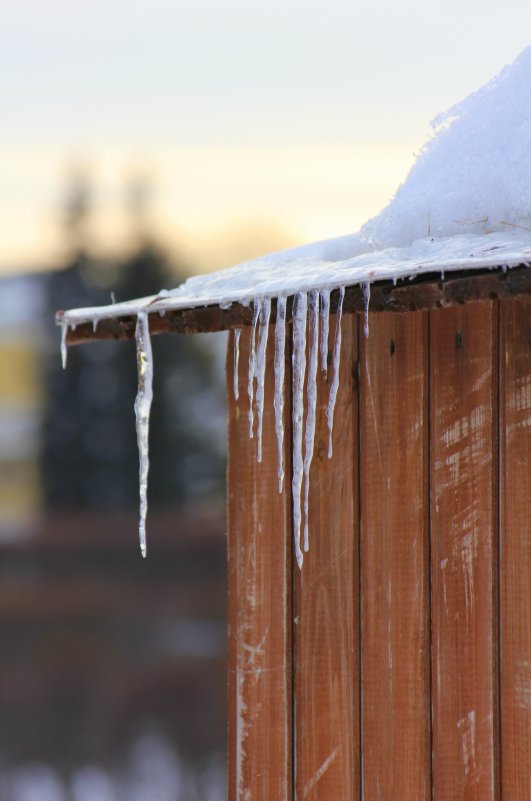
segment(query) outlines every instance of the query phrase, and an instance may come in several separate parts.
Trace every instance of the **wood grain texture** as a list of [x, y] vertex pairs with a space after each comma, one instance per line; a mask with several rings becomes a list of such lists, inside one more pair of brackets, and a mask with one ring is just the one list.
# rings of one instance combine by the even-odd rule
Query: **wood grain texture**
[[[312, 801], [356, 801], [360, 794], [359, 746], [358, 523], [357, 492], [357, 396], [352, 375], [357, 363], [357, 323], [354, 317], [343, 317], [339, 390], [334, 418], [332, 459], [328, 459], [328, 432], [326, 410], [332, 373], [330, 366], [327, 379], [319, 367], [315, 448], [310, 477], [309, 527], [310, 549], [304, 556], [302, 572], [295, 567], [295, 654], [296, 798]], [[335, 318], [331, 318], [329, 346], [335, 333]]]
[[531, 454], [531, 301], [528, 297], [500, 303], [500, 368], [501, 390], [500, 400], [501, 496], [501, 536], [500, 541], [501, 563], [501, 640], [502, 764], [501, 768], [503, 801], [520, 801], [531, 798], [531, 481], [530, 476]]
[[362, 623], [363, 785], [365, 801], [425, 801], [431, 796], [430, 709], [429, 552], [428, 353], [428, 318], [426, 313], [402, 314], [370, 315], [370, 335], [361, 338], [360, 385]]
[[[229, 797], [231, 801], [292, 801], [292, 694], [291, 595], [291, 509], [289, 480], [280, 496], [277, 483], [277, 444], [274, 426], [273, 399], [273, 330], [271, 326], [268, 341], [263, 432], [263, 461], [258, 465], [256, 434], [254, 439], [249, 438], [247, 379], [250, 331], [242, 331], [240, 343], [239, 402], [233, 399], [233, 335], [229, 339], [227, 366], [227, 388], [229, 413], [228, 525], [229, 620]], [[286, 418], [288, 436], [285, 441], [289, 445], [289, 413]]]
[[432, 616], [433, 769], [434, 801], [495, 801], [499, 799], [498, 738], [497, 582], [498, 472], [497, 443], [497, 310], [494, 303], [486, 302], [431, 313], [431, 432]]

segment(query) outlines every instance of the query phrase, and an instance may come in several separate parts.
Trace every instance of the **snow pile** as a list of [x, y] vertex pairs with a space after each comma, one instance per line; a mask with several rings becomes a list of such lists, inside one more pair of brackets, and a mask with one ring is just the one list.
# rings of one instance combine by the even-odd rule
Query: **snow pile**
[[425, 146], [405, 181], [390, 204], [377, 216], [364, 225], [359, 234], [375, 249], [397, 246], [408, 246], [415, 240], [427, 237], [445, 237], [467, 233], [474, 234], [506, 230], [515, 225], [531, 231], [531, 45], [520, 54], [516, 61], [483, 87], [432, 121], [435, 135]]

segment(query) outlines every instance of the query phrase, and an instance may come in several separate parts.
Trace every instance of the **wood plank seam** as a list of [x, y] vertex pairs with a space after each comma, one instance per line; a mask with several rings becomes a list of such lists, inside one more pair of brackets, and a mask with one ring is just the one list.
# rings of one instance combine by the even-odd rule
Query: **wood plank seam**
[[495, 545], [494, 550], [497, 561], [494, 572], [496, 580], [493, 589], [493, 607], [495, 611], [494, 632], [494, 662], [496, 666], [496, 672], [493, 704], [495, 717], [495, 765], [498, 800], [502, 801], [502, 733], [501, 672], [502, 668], [501, 659], [501, 520], [502, 467], [501, 462], [502, 457], [501, 448], [501, 376], [502, 372], [501, 361], [501, 312], [500, 299], [494, 301], [494, 325], [493, 340], [497, 351], [494, 356], [496, 369], [493, 369], [493, 377], [495, 397], [494, 402], [495, 415], [493, 415], [493, 440], [495, 469], [493, 471], [493, 495], [495, 527]]
[[431, 486], [432, 438], [432, 395], [431, 366], [432, 352], [431, 348], [432, 326], [431, 314], [427, 313], [426, 340], [427, 400], [425, 408], [426, 419], [425, 423], [427, 442], [427, 467], [425, 475], [426, 489], [426, 503], [428, 551], [427, 555], [428, 589], [427, 601], [429, 606], [428, 613], [429, 661], [428, 681], [429, 701], [429, 743], [430, 747], [429, 762], [430, 777], [429, 784], [431, 790], [430, 797], [431, 801], [434, 797], [434, 719], [433, 696], [433, 594], [432, 571], [432, 519]]
[[364, 328], [365, 320], [364, 315], [357, 313], [358, 359], [356, 374], [357, 410], [357, 476], [358, 530], [358, 632], [359, 644], [358, 667], [359, 672], [358, 691], [359, 761], [360, 777], [359, 781], [360, 793], [360, 801], [362, 801], [364, 792], [364, 751], [363, 708], [363, 637], [362, 614], [362, 572], [363, 568], [362, 557], [362, 476], [362, 435], [361, 380], [361, 339], [365, 334]]

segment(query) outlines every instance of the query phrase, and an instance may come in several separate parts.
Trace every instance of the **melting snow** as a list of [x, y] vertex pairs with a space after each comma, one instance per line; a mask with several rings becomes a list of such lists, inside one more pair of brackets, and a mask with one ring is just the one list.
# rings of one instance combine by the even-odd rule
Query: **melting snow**
[[[212, 274], [195, 276], [173, 291], [162, 290], [158, 295], [98, 308], [71, 310], [57, 315], [62, 328], [61, 354], [66, 365], [66, 330], [91, 320], [95, 329], [100, 319], [137, 315], [136, 335], [139, 369], [139, 391], [135, 405], [140, 456], [140, 532], [143, 554], [145, 550], [146, 487], [148, 466], [147, 441], [151, 395], [152, 366], [147, 314], [214, 305], [228, 308], [233, 302], [254, 306], [248, 376], [249, 412], [249, 435], [253, 437], [254, 422], [253, 407], [255, 378], [258, 425], [258, 459], [261, 460], [266, 349], [272, 300], [276, 301], [274, 410], [278, 450], [278, 490], [282, 491], [284, 472], [283, 468], [286, 298], [294, 295], [293, 328], [293, 471], [292, 480], [295, 550], [299, 567], [303, 559], [300, 537], [302, 515], [301, 492], [304, 477], [305, 550], [308, 546], [308, 491], [315, 432], [316, 377], [320, 347], [321, 370], [327, 371], [331, 290], [340, 289], [333, 355], [333, 372], [327, 410], [330, 458], [334, 409], [339, 383], [342, 306], [345, 286], [362, 285], [365, 310], [365, 335], [369, 335], [368, 318], [371, 282], [410, 278], [429, 273], [443, 275], [449, 271], [510, 267], [531, 262], [531, 46], [509, 67], [505, 68], [495, 79], [433, 121], [434, 133], [390, 204], [356, 234], [283, 251]], [[303, 406], [306, 363], [306, 330], [308, 317], [310, 346], [306, 389], [307, 415], [304, 437]], [[235, 335], [234, 366], [234, 398], [238, 399], [239, 328]]]

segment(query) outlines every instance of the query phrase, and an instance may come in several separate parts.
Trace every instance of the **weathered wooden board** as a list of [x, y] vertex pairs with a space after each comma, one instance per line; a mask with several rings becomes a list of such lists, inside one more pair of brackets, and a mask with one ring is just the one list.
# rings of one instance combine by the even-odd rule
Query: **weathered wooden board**
[[429, 559], [428, 353], [428, 313], [396, 314], [370, 314], [370, 335], [360, 340], [360, 411], [362, 624], [363, 788], [365, 801], [395, 800], [424, 801], [431, 797]]
[[531, 798], [531, 477], [531, 301], [528, 297], [500, 303], [500, 385], [501, 523], [500, 547], [501, 557], [501, 641], [502, 763], [501, 768], [503, 801], [520, 801]]
[[[277, 486], [277, 443], [274, 425], [273, 400], [273, 330], [271, 326], [267, 354], [265, 405], [263, 428], [263, 462], [257, 463], [257, 440], [249, 438], [249, 403], [247, 393], [247, 376], [250, 337], [248, 329], [242, 332], [240, 342], [239, 401], [233, 399], [233, 333], [230, 337], [227, 362], [227, 385], [229, 416], [228, 520], [229, 624], [229, 798], [233, 801], [292, 801], [292, 705], [291, 582], [291, 505], [289, 480], [280, 496]], [[286, 405], [286, 451], [289, 455], [289, 401]]]
[[[314, 801], [355, 801], [360, 793], [359, 746], [359, 703], [358, 554], [357, 395], [355, 384], [357, 361], [357, 326], [355, 317], [344, 317], [342, 324], [343, 341], [340, 366], [340, 382], [334, 418], [332, 459], [327, 459], [328, 431], [326, 414], [332, 370], [330, 366], [327, 379], [319, 367], [316, 425], [315, 451], [311, 470], [309, 516], [310, 551], [305, 554], [302, 572], [295, 566], [295, 656], [296, 798]], [[335, 318], [331, 318], [330, 346], [335, 334]]]
[[498, 553], [497, 362], [497, 308], [494, 302], [481, 303], [430, 313], [431, 363], [430, 399], [431, 411], [431, 488], [433, 757], [433, 801], [494, 801], [499, 798], [498, 665], [497, 657], [498, 627], [497, 595]]

